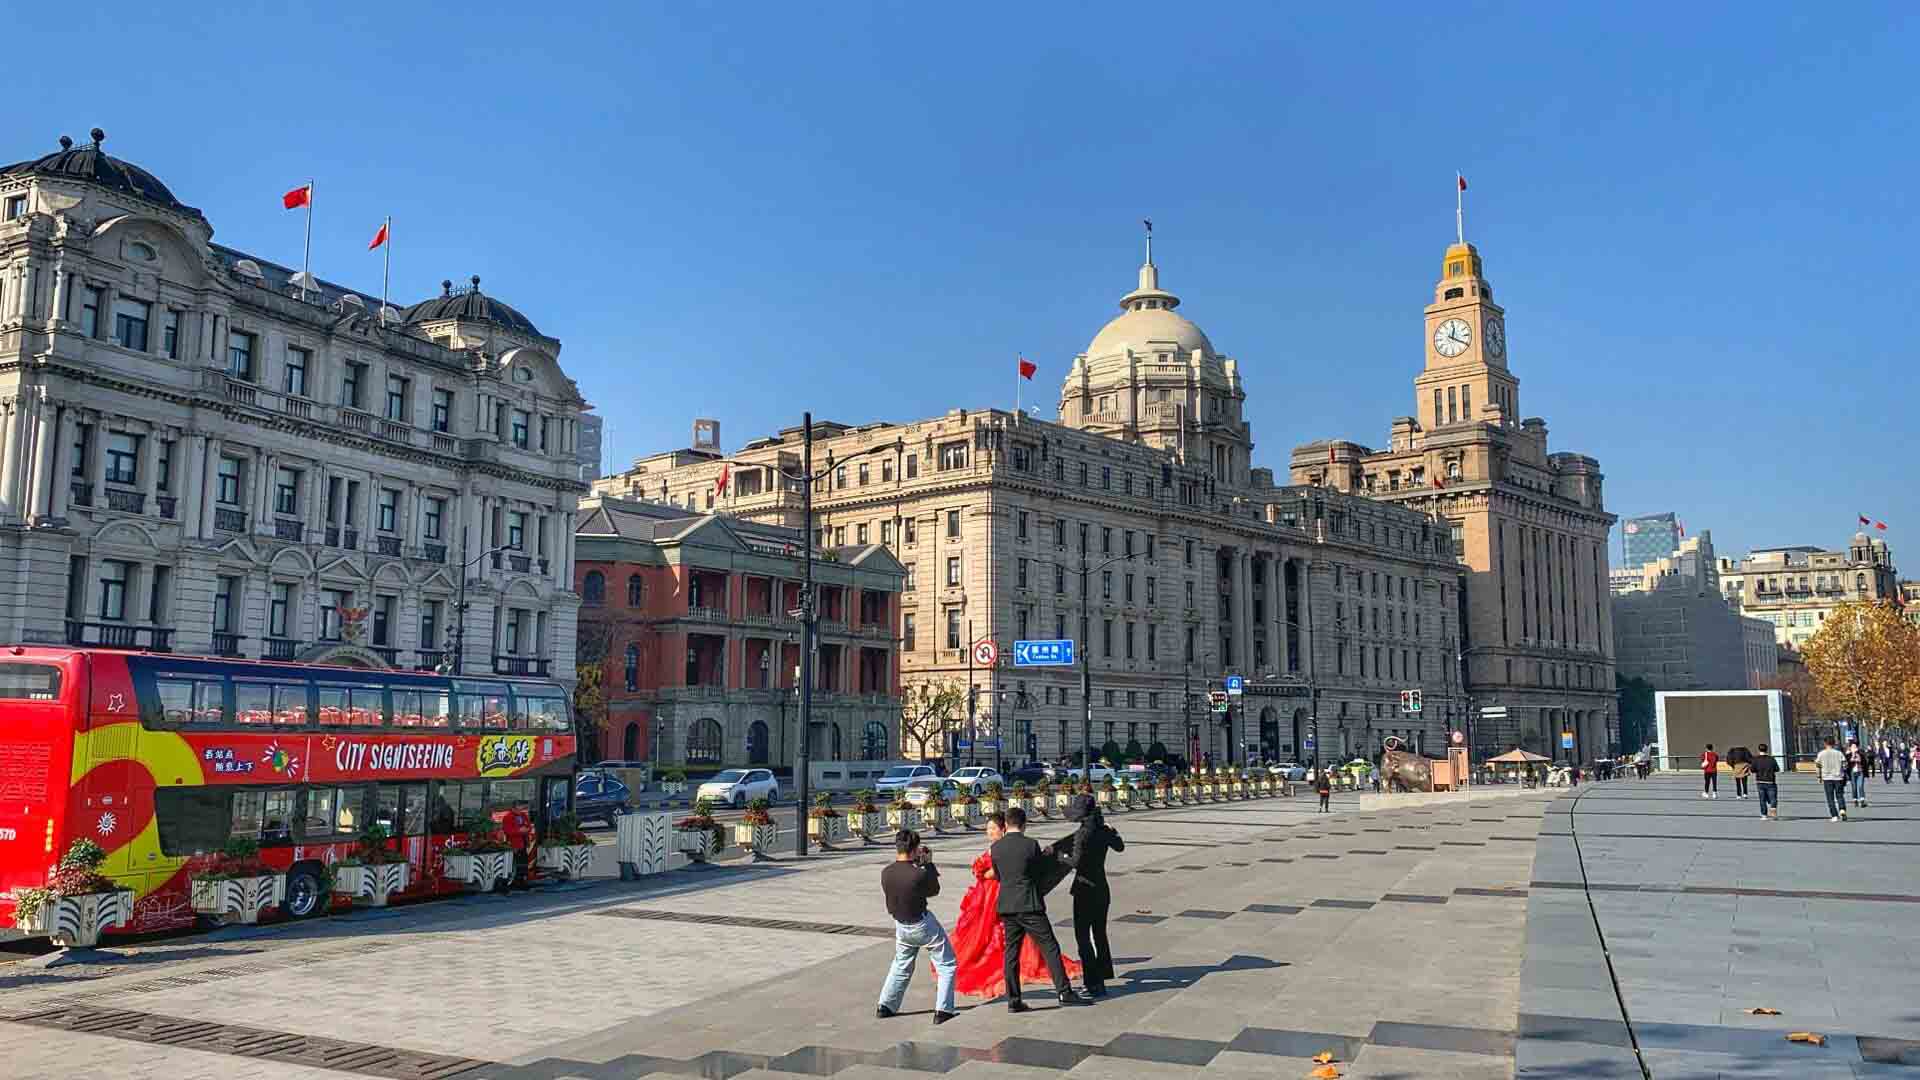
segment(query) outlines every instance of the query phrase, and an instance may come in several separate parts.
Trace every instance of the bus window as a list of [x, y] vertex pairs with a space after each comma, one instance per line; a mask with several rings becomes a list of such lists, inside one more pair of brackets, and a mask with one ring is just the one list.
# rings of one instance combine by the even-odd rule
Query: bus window
[[272, 686], [268, 684], [235, 681], [234, 688], [236, 721], [241, 724], [254, 725], [267, 725], [273, 720]]
[[415, 836], [421, 835], [424, 830], [427, 796], [427, 788], [423, 785], [409, 785], [403, 788], [403, 796], [401, 828], [395, 835]]
[[488, 688], [479, 692], [464, 692], [456, 695], [460, 726], [468, 730], [504, 730], [508, 724], [508, 712], [506, 691], [502, 688]]
[[348, 722], [348, 694], [345, 688], [323, 685], [318, 688], [317, 693], [319, 723], [324, 726], [345, 726]]
[[420, 692], [412, 689], [395, 689], [392, 694], [393, 718], [394, 725], [400, 727], [418, 727], [422, 725], [423, 719], [421, 713]]
[[517, 706], [526, 716], [527, 725], [531, 730], [565, 732], [569, 727], [568, 704], [565, 697], [550, 692], [537, 695], [516, 695]]
[[385, 722], [385, 690], [378, 687], [357, 686], [350, 689], [350, 723], [356, 726], [382, 726]]
[[234, 792], [232, 800], [230, 819], [230, 835], [257, 839], [261, 835], [262, 813], [266, 792], [255, 790]]
[[433, 788], [429, 812], [429, 828], [432, 833], [443, 835], [453, 831], [457, 821], [457, 807], [459, 796], [459, 784], [435, 783]]
[[156, 789], [154, 795], [155, 815], [162, 854], [169, 856], [193, 855], [221, 849], [229, 835], [228, 800], [226, 792], [210, 787], [166, 787]]
[[308, 711], [307, 687], [303, 684], [276, 684], [274, 688], [274, 723], [283, 725], [303, 726], [309, 723], [311, 718]]
[[13, 662], [0, 663], [0, 699], [43, 701], [58, 700], [62, 683], [62, 671], [56, 666]]
[[334, 817], [338, 790], [330, 788], [312, 788], [307, 791], [306, 813], [302, 831], [303, 837], [310, 840], [321, 840], [330, 839], [334, 830]]
[[487, 809], [485, 798], [486, 784], [483, 780], [459, 784], [458, 822], [463, 823], [471, 818], [483, 816]]
[[401, 836], [400, 805], [400, 790], [397, 786], [383, 785], [374, 789], [374, 808], [370, 822], [386, 831], [389, 836]]
[[451, 710], [451, 696], [446, 690], [423, 690], [420, 695], [422, 727], [445, 728], [449, 726]]
[[536, 781], [532, 779], [517, 779], [492, 781], [487, 801], [486, 811], [490, 816], [501, 811], [511, 809], [519, 803], [524, 802], [532, 809]]
[[292, 825], [296, 818], [298, 791], [290, 789], [266, 791], [262, 806], [259, 842], [262, 846], [286, 845], [292, 843]]
[[221, 682], [196, 679], [186, 676], [157, 676], [155, 682], [160, 709], [158, 721], [168, 726], [186, 726], [194, 724], [217, 724], [223, 720], [223, 691]]
[[338, 835], [355, 836], [366, 821], [365, 803], [369, 792], [366, 787], [337, 789], [334, 832]]

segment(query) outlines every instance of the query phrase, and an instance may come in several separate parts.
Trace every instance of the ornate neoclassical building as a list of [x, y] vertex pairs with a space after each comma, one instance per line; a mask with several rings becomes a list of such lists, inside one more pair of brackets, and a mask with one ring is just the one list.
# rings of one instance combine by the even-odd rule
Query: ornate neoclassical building
[[[184, 652], [431, 667], [451, 660], [457, 644], [463, 672], [572, 675], [577, 598], [573, 590], [571, 520], [582, 485], [575, 457], [582, 397], [556, 362], [561, 346], [518, 311], [482, 292], [478, 279], [397, 312], [350, 290], [214, 243], [211, 223], [147, 171], [105, 152], [98, 128], [87, 145], [63, 138], [54, 152], [0, 169], [0, 640], [103, 644]], [[463, 564], [470, 561], [466, 620], [455, 610]]]

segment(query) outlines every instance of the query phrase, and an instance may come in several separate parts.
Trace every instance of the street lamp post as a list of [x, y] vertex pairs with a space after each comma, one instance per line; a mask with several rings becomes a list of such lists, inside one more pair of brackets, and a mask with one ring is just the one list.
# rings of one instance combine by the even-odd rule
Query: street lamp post
[[1122, 561], [1130, 562], [1134, 557], [1131, 552], [1110, 558], [1097, 565], [1091, 565], [1083, 549], [1079, 570], [1082, 604], [1080, 637], [1084, 650], [1081, 660], [1083, 700], [1081, 774], [1083, 779], [1091, 781], [1091, 738], [1093, 707], [1091, 693], [1091, 657], [1092, 651], [1090, 637], [1090, 575]]
[[510, 549], [513, 545], [499, 545], [467, 560], [468, 527], [462, 526], [461, 554], [462, 562], [456, 605], [453, 654], [450, 663], [445, 657], [437, 667], [440, 673], [458, 675], [463, 673], [464, 634], [467, 605], [466, 597], [468, 572], [474, 565], [491, 556]]

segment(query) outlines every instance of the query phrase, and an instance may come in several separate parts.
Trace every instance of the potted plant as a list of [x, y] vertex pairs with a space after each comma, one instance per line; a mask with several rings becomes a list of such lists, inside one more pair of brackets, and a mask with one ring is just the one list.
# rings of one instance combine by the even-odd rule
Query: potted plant
[[876, 793], [869, 788], [855, 792], [848, 822], [850, 830], [862, 840], [864, 844], [871, 844], [876, 833], [881, 831], [883, 824], [883, 817], [876, 803]]
[[1075, 795], [1084, 793], [1089, 790], [1084, 780], [1077, 783], [1072, 783], [1056, 787], [1053, 793], [1054, 808], [1064, 813], [1072, 803]]
[[540, 868], [568, 878], [583, 877], [591, 866], [595, 846], [593, 840], [581, 828], [577, 817], [567, 813], [553, 821], [546, 835], [540, 838], [536, 851], [536, 865]]
[[886, 813], [888, 826], [895, 830], [912, 830], [920, 827], [920, 813], [907, 798], [904, 791], [897, 791]]
[[1117, 785], [1113, 777], [1109, 775], [1103, 781], [1095, 794], [1097, 804], [1104, 809], [1110, 809], [1115, 805]]
[[1054, 784], [1050, 780], [1042, 779], [1033, 788], [1030, 800], [1029, 813], [1036, 811], [1044, 818], [1052, 818]]
[[450, 841], [441, 851], [444, 878], [483, 892], [505, 887], [512, 882], [515, 870], [512, 848], [506, 841], [497, 822], [482, 814], [466, 817], [458, 827], [458, 834], [464, 838]]
[[750, 852], [754, 861], [762, 861], [770, 857], [769, 853], [778, 843], [778, 829], [770, 813], [770, 801], [764, 797], [751, 800], [748, 804], [741, 821], [734, 826], [735, 843], [742, 849]]
[[674, 846], [693, 862], [702, 863], [716, 856], [722, 846], [724, 833], [721, 825], [711, 815], [712, 803], [710, 799], [703, 798], [696, 800], [692, 813], [674, 823]]
[[334, 892], [356, 902], [364, 900], [371, 907], [386, 907], [392, 895], [405, 890], [411, 882], [411, 866], [406, 856], [388, 846], [390, 836], [385, 826], [375, 823], [362, 828], [356, 847], [334, 865]]
[[935, 832], [943, 832], [947, 826], [953, 824], [953, 813], [951, 803], [941, 789], [935, 788], [929, 794], [926, 816]]
[[814, 805], [808, 810], [808, 834], [810, 839], [824, 848], [830, 848], [835, 841], [844, 839], [846, 835], [847, 819], [832, 807], [833, 793], [824, 791], [814, 795]]
[[107, 928], [127, 925], [131, 917], [134, 897], [132, 891], [117, 885], [98, 872], [107, 854], [96, 842], [85, 838], [74, 841], [49, 873], [46, 886], [16, 891], [13, 918], [16, 926], [30, 933], [48, 935], [55, 943], [68, 948], [93, 948]]
[[979, 827], [984, 819], [980, 798], [974, 794], [971, 787], [963, 788], [954, 802], [954, 813], [956, 823], [968, 829]]
[[983, 818], [1003, 810], [1004, 792], [1001, 783], [995, 781], [985, 785], [984, 794], [979, 801], [979, 809]]
[[686, 789], [686, 774], [684, 769], [678, 766], [669, 766], [660, 773], [660, 783], [662, 795], [670, 797], [681, 794]]
[[229, 838], [211, 866], [190, 875], [190, 908], [197, 913], [219, 917], [231, 916], [243, 924], [255, 924], [264, 911], [285, 901], [285, 877], [260, 860], [257, 841], [248, 837], [235, 836]]
[[1013, 786], [1009, 802], [1009, 808], [1018, 808], [1024, 813], [1030, 813], [1032, 808], [1032, 799], [1025, 781], [1016, 781]]

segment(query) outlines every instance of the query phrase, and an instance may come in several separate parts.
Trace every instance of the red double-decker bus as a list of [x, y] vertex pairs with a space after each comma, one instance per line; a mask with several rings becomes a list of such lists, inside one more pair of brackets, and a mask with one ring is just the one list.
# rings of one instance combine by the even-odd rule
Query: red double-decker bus
[[45, 885], [50, 867], [75, 839], [91, 838], [109, 852], [103, 873], [136, 893], [129, 933], [191, 926], [188, 878], [236, 835], [257, 838], [263, 859], [288, 878], [283, 917], [305, 918], [329, 909], [321, 870], [348, 852], [367, 823], [381, 824], [414, 867], [406, 897], [460, 890], [443, 876], [440, 852], [462, 821], [527, 804], [539, 831], [569, 804], [575, 749], [567, 692], [557, 683], [515, 678], [467, 677], [78, 648], [0, 647], [0, 928], [12, 927], [12, 890]]

